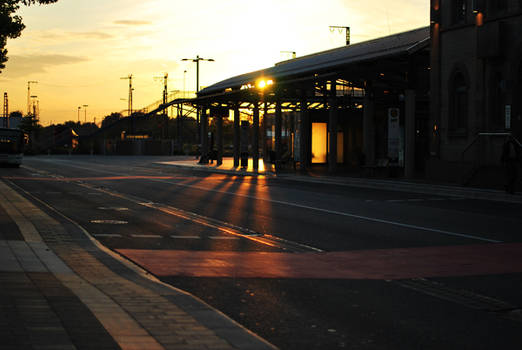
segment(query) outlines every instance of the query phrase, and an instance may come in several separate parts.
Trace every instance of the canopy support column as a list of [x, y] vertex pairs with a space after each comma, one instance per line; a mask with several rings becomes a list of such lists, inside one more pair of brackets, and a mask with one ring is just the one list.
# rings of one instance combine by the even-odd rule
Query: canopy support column
[[201, 134], [200, 132], [201, 148], [201, 155], [199, 163], [202, 164], [208, 164], [208, 122], [207, 111], [206, 107], [202, 107], [200, 111], [200, 126]]
[[253, 114], [253, 133], [252, 148], [253, 168], [255, 172], [257, 172], [259, 168], [259, 103], [255, 101], [254, 105]]
[[331, 174], [337, 170], [337, 140], [338, 118], [338, 107], [336, 97], [336, 82], [332, 81], [331, 85], [329, 105], [329, 143], [328, 166], [328, 170]]
[[234, 118], [233, 123], [233, 149], [234, 167], [238, 167], [239, 165], [240, 153], [240, 115], [238, 105], [234, 106], [233, 117]]
[[[278, 99], [276, 103], [275, 118], [275, 158], [276, 164], [277, 166], [279, 160], [281, 160], [282, 150], [282, 141], [282, 108], [281, 103]], [[276, 165], [276, 171], [278, 170]]]
[[363, 117], [363, 142], [365, 161], [365, 165], [369, 166], [373, 166], [375, 163], [375, 103], [373, 99], [373, 94], [370, 88], [367, 87], [365, 90], [364, 104]]
[[223, 161], [223, 117], [222, 115], [218, 115], [216, 121], [216, 133], [217, 141], [216, 139], [217, 154], [216, 165], [218, 166], [222, 165]]
[[404, 174], [406, 178], [413, 178], [415, 174], [415, 119], [416, 99], [415, 90], [409, 89], [405, 91], [405, 165]]

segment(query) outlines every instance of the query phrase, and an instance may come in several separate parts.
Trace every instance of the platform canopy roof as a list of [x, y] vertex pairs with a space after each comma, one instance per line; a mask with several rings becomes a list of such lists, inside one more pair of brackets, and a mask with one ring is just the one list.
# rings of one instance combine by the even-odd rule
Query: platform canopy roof
[[239, 90], [244, 86], [255, 83], [258, 79], [273, 79], [276, 83], [301, 77], [318, 75], [348, 67], [352, 65], [394, 57], [410, 55], [429, 46], [430, 36], [430, 27], [421, 28], [355, 44], [325, 51], [281, 62], [272, 67], [232, 77], [212, 85], [200, 91], [197, 96], [202, 97], [229, 91]]

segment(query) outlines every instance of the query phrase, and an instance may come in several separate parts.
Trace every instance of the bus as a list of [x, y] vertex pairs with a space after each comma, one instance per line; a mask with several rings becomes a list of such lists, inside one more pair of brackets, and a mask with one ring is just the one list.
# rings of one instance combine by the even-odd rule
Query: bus
[[0, 164], [6, 164], [12, 166], [18, 167], [21, 165], [23, 157], [24, 139], [24, 133], [18, 129], [0, 128]]

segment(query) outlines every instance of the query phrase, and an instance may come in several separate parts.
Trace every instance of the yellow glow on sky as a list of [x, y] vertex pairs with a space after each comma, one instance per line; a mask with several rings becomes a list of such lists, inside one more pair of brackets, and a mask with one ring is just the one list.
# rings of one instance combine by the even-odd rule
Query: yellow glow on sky
[[95, 116], [99, 123], [104, 115], [127, 109], [128, 83], [120, 78], [132, 73], [134, 77], [134, 109], [141, 108], [162, 98], [162, 81], [154, 81], [154, 77], [169, 72], [169, 90], [195, 90], [195, 63], [180, 60], [194, 57], [213, 58], [215, 62], [200, 62], [200, 86], [207, 86], [232, 76], [268, 67], [290, 57], [282, 51], [295, 51], [300, 56], [344, 45], [344, 33], [330, 32], [329, 25], [351, 26], [352, 43], [424, 26], [429, 24], [429, 0], [405, 0], [396, 5], [384, 0], [261, 0], [190, 0], [60, 0], [56, 5], [26, 7], [20, 13], [27, 27], [20, 38], [8, 42], [10, 62], [0, 76], [0, 93], [9, 92], [10, 110], [26, 110], [27, 81], [36, 80], [40, 83], [33, 86], [31, 94], [39, 96], [42, 124], [77, 119], [77, 106], [88, 105], [87, 119], [92, 121]]

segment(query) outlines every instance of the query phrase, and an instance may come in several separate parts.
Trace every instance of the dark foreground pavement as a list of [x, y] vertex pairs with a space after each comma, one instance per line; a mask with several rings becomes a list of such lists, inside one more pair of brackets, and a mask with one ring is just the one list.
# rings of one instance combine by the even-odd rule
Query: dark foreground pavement
[[[390, 349], [521, 349], [522, 242], [520, 238], [520, 196], [506, 197], [503, 193], [395, 181], [293, 176], [237, 176], [233, 170], [225, 174], [212, 174], [213, 168], [197, 169], [158, 163], [157, 157], [28, 157], [21, 168], [0, 172], [1, 180], [38, 207], [20, 207], [0, 189], [0, 211], [1, 223], [0, 238], [7, 241], [0, 256], [18, 261], [19, 271], [44, 265], [43, 271], [25, 272], [25, 287], [44, 295], [35, 310], [12, 307], [17, 301], [6, 298], [4, 318], [28, 320], [23, 334], [10, 325], [11, 339], [60, 339], [87, 339], [92, 349], [116, 347], [147, 349], [160, 345], [172, 349], [253, 348], [251, 335], [210, 308], [205, 308], [179, 290], [151, 283], [146, 273], [198, 297], [283, 350]], [[148, 271], [132, 270], [89, 241], [80, 226], [111, 251], [122, 255]], [[63, 272], [46, 259], [46, 248], [69, 267]], [[56, 281], [38, 279], [37, 272], [49, 273]], [[20, 290], [4, 289], [12, 296], [21, 297]], [[56, 321], [47, 325], [32, 324], [33, 320]], [[18, 219], [26, 215], [34, 229]], [[83, 282], [67, 280], [72, 273]], [[39, 219], [43, 210], [49, 219]], [[60, 326], [64, 331], [52, 337]], [[65, 343], [57, 348], [72, 348]]]
[[273, 346], [191, 295], [153, 279], [140, 269], [119, 258], [90, 239], [89, 235], [78, 226], [45, 207], [39, 208], [0, 180], [0, 349], [222, 349], [275, 349]]

